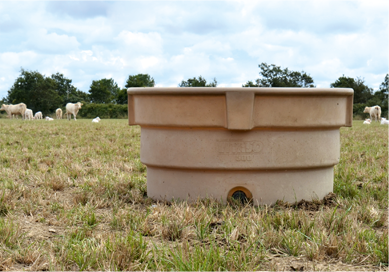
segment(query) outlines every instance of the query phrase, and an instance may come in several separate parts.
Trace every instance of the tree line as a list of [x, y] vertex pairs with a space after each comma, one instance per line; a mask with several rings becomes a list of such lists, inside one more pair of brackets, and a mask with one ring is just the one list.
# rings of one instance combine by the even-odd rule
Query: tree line
[[[103, 104], [105, 109], [111, 109], [115, 106], [107, 106], [110, 105], [120, 105], [127, 104], [127, 88], [134, 87], [155, 87], [155, 81], [150, 75], [146, 74], [129, 75], [124, 88], [119, 88], [118, 85], [112, 78], [108, 79], [93, 80], [89, 88], [88, 92], [81, 91], [72, 84], [72, 80], [65, 77], [60, 72], [47, 77], [36, 71], [27, 71], [22, 68], [18, 77], [8, 92], [8, 95], [0, 101], [0, 103], [16, 104], [22, 102], [26, 103], [34, 112], [41, 111], [45, 114], [53, 113], [56, 108], [62, 108], [69, 102], [75, 103], [79, 101], [85, 104]], [[381, 105], [383, 116], [388, 114], [388, 73], [380, 86], [378, 91], [374, 92], [372, 88], [368, 87], [365, 83], [363, 79], [347, 77], [343, 75], [329, 85], [332, 88], [354, 88], [354, 115], [362, 115], [365, 106]], [[305, 72], [294, 71], [271, 64], [259, 63], [260, 74], [260, 78], [253, 81], [248, 81], [241, 87], [292, 87], [313, 88], [315, 87], [313, 78]], [[217, 81], [215, 77], [210, 83], [200, 75], [199, 77], [194, 77], [180, 82], [177, 87], [217, 87]], [[98, 112], [98, 106], [89, 106], [94, 109]], [[124, 111], [121, 106], [120, 112]]]
[[84, 104], [127, 104], [127, 88], [132, 87], [154, 87], [154, 80], [148, 74], [140, 74], [133, 76], [129, 76], [125, 86], [126, 88], [120, 89], [117, 83], [112, 79], [107, 79], [93, 80], [90, 86], [88, 93], [81, 91], [72, 84], [72, 80], [67, 78], [61, 73], [54, 74], [48, 77], [36, 71], [27, 71], [22, 68], [20, 74], [8, 92], [8, 95], [0, 101], [0, 103], [16, 104], [22, 102], [27, 104], [28, 108], [32, 109], [33, 112], [40, 111], [44, 114], [49, 114], [53, 112], [58, 108], [62, 108], [69, 102], [73, 103], [80, 102]]

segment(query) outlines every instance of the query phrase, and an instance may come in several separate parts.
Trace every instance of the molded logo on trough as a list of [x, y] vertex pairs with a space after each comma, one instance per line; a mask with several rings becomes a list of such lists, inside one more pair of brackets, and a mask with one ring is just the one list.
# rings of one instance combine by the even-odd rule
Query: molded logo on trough
[[226, 140], [218, 140], [217, 143], [217, 150], [219, 154], [234, 155], [248, 155], [261, 152], [262, 147], [262, 143], [258, 141], [248, 141]]

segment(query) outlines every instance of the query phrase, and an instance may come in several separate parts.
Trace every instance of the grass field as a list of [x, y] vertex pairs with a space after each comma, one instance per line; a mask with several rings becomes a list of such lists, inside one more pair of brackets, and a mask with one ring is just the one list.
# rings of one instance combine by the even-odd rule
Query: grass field
[[139, 161], [140, 139], [140, 127], [128, 127], [127, 120], [103, 120], [95, 125], [89, 120], [68, 121], [59, 119], [51, 122], [0, 119], [0, 270], [332, 270], [388, 270], [388, 127], [377, 124], [362, 125], [362, 121], [354, 121], [353, 128], [341, 128], [341, 161], [335, 168], [334, 195], [330, 195], [327, 200], [292, 204], [280, 202], [272, 207], [254, 207], [250, 205], [226, 205], [210, 200], [204, 200], [189, 204], [184, 202], [158, 203], [146, 197], [146, 167]]

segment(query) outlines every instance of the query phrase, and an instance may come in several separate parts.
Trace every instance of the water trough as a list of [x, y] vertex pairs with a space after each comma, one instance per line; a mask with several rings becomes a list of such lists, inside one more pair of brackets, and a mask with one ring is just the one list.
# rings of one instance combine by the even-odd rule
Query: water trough
[[344, 88], [149, 88], [128, 88], [128, 103], [129, 125], [141, 125], [141, 162], [147, 166], [147, 193], [149, 197], [160, 200], [180, 199], [189, 201], [208, 197], [226, 201], [230, 198], [251, 198], [256, 205], [273, 204], [278, 200], [292, 202], [302, 200], [321, 199], [333, 190], [334, 165], [338, 164], [340, 157], [340, 126], [352, 127], [353, 90]]

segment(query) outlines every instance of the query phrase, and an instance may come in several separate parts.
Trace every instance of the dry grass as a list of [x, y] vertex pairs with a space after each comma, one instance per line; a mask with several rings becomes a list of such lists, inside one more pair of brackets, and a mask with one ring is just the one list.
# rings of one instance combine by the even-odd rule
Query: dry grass
[[257, 207], [235, 204], [225, 205], [212, 200], [202, 200], [192, 203], [180, 202], [166, 203], [156, 202], [147, 197], [146, 180], [147, 169], [139, 161], [140, 127], [128, 127], [126, 120], [105, 120], [95, 125], [88, 120], [44, 122], [0, 119], [0, 234], [0, 270], [302, 270], [388, 270], [388, 128], [377, 124], [363, 126], [361, 121], [354, 121], [353, 128], [341, 128], [341, 161], [335, 168], [334, 194], [321, 201], [304, 201], [297, 203], [278, 202], [274, 207]]

